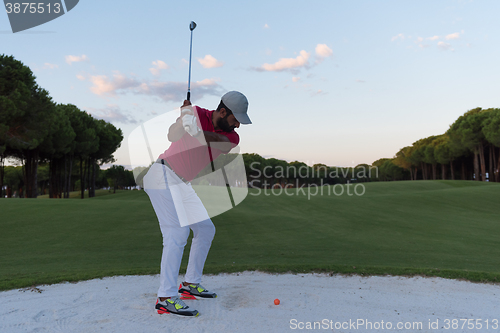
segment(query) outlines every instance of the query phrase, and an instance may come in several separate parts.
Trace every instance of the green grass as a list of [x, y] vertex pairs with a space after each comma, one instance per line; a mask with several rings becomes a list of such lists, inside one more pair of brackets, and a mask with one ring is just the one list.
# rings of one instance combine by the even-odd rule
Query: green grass
[[[275, 196], [266, 191], [257, 196], [254, 189], [240, 206], [213, 219], [217, 231], [205, 268], [205, 273], [233, 272], [247, 270], [259, 270], [273, 272], [308, 272], [315, 271], [367, 275], [377, 274], [438, 276], [471, 280], [500, 282], [500, 184], [460, 181], [368, 182], [364, 196], [329, 195], [325, 186], [323, 196], [285, 195]], [[120, 191], [116, 193], [83, 200], [0, 199], [0, 290], [64, 281], [73, 281], [113, 275], [158, 273], [162, 246], [161, 235], [156, 217], [146, 194], [141, 191]], [[189, 243], [182, 262], [182, 270], [186, 268]]]

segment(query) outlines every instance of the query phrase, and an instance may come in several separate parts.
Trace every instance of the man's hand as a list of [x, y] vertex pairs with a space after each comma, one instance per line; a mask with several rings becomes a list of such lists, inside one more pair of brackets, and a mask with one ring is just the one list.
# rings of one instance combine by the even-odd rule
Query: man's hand
[[189, 114], [193, 115], [194, 113], [191, 105], [192, 105], [190, 101], [186, 100], [184, 100], [184, 102], [180, 109], [181, 109], [181, 117], [185, 114]]
[[184, 130], [192, 136], [193, 136], [197, 135], [199, 131], [200, 131], [198, 126], [197, 125], [196, 118], [195, 114], [191, 105], [191, 101], [185, 100], [182, 107], [181, 108], [181, 112], [182, 122]]
[[167, 136], [169, 141], [174, 142], [180, 139], [185, 133], [185, 127], [184, 129], [182, 118], [183, 114], [189, 114], [193, 115], [194, 114], [191, 106], [191, 102], [187, 100], [184, 100], [184, 102], [180, 109], [181, 109], [181, 115], [174, 124], [173, 124], [169, 127], [169, 131]]
[[182, 123], [185, 130], [188, 133], [193, 137], [199, 134], [200, 130], [198, 126], [196, 117], [194, 115], [186, 113], [182, 117]]

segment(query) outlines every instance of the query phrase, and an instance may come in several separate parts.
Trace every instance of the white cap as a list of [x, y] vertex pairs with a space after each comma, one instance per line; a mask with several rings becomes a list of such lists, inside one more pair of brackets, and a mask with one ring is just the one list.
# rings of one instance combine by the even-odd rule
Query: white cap
[[229, 108], [235, 116], [236, 120], [242, 124], [250, 124], [252, 123], [250, 119], [247, 114], [248, 105], [248, 101], [246, 97], [242, 93], [235, 91], [231, 91], [222, 96], [221, 100], [227, 108]]

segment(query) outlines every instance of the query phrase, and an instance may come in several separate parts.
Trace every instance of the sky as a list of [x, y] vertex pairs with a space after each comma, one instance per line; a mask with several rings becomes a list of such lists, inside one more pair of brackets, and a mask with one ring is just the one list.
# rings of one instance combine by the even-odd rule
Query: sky
[[444, 133], [460, 115], [475, 107], [500, 107], [499, 80], [500, 76], [499, 1], [259, 1], [119, 1], [81, 0], [73, 10], [52, 21], [26, 31], [13, 34], [6, 14], [0, 14], [0, 54], [12, 55], [32, 69], [40, 86], [48, 90], [56, 103], [73, 104], [97, 118], [107, 120], [123, 130], [125, 138], [115, 156], [119, 165], [131, 165], [127, 137], [142, 124], [179, 108], [185, 98], [187, 90], [190, 33], [188, 24], [193, 20], [198, 24], [193, 33], [193, 50], [191, 96], [192, 103], [208, 109], [215, 109], [224, 93], [231, 90], [242, 91], [249, 100], [248, 114], [254, 124], [239, 127], [240, 151], [290, 161], [299, 160], [308, 164], [323, 163], [329, 166], [352, 166], [394, 156], [398, 150], [424, 137]]

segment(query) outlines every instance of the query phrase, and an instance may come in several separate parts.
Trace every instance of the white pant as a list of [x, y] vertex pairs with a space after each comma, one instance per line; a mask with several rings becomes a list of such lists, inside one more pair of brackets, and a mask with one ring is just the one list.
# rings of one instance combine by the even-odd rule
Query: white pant
[[[177, 281], [183, 253], [190, 232], [189, 229], [193, 230], [193, 237], [185, 281], [192, 283], [200, 283], [204, 265], [215, 233], [215, 228], [205, 208], [190, 184], [183, 183], [175, 173], [165, 165], [154, 163], [144, 178], [144, 188], [149, 197], [158, 219], [163, 238], [163, 250], [161, 262], [160, 281], [160, 287], [158, 291], [158, 297], [170, 297], [179, 295]], [[196, 223], [193, 221], [202, 221]], [[179, 220], [182, 219], [184, 223]]]

